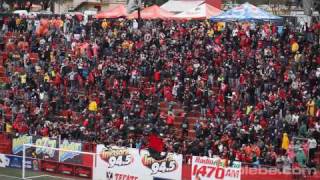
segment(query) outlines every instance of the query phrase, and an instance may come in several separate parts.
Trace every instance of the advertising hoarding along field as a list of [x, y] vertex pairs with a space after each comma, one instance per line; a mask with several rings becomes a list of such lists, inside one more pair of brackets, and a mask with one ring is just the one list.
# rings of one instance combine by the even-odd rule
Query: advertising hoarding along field
[[192, 159], [192, 180], [200, 180], [198, 179], [205, 180], [240, 180], [241, 176], [241, 163], [236, 161], [233, 162], [231, 166], [226, 166], [225, 160], [219, 158], [215, 158], [203, 157], [193, 156]]
[[26, 157], [33, 157], [35, 156], [40, 159], [44, 159], [58, 161], [58, 158], [59, 152], [45, 147], [59, 148], [58, 140], [57, 139], [45, 137], [23, 135], [12, 139], [12, 154], [22, 156], [23, 146], [23, 144], [34, 144], [38, 146], [43, 146], [43, 148], [26, 146]]
[[[66, 163], [70, 163], [80, 165], [83, 163], [82, 159], [83, 159], [82, 155], [78, 153], [70, 152], [67, 150], [78, 151], [82, 151], [82, 142], [74, 142], [67, 140], [63, 140], [61, 144], [59, 144], [58, 139], [55, 139], [46, 137], [42, 137], [24, 135], [12, 139], [12, 153], [15, 155], [22, 156], [23, 150], [23, 144], [34, 144], [38, 146], [43, 146], [41, 147], [36, 147], [26, 146], [26, 157], [32, 157], [40, 159], [53, 161]], [[59, 151], [55, 150], [49, 148], [58, 148], [63, 149]]]
[[[59, 145], [59, 149], [60, 148], [63, 150], [59, 151], [59, 162], [70, 163], [74, 164], [78, 164], [78, 165], [82, 164], [82, 156], [84, 155], [77, 153], [73, 152], [69, 152], [68, 150], [77, 151], [82, 151], [82, 143], [67, 141], [69, 140], [63, 140], [62, 144]], [[65, 150], [67, 151], [62, 151]]]
[[23, 144], [32, 144], [32, 136], [24, 135], [20, 136], [15, 138], [13, 138], [12, 143], [12, 151], [14, 155], [18, 155], [22, 156], [23, 148]]
[[[0, 154], [0, 167], [5, 168], [17, 168], [21, 169], [22, 168], [22, 164], [23, 158], [20, 156], [14, 155]], [[31, 158], [25, 158], [26, 162], [25, 165], [26, 169], [35, 170], [33, 171], [38, 171], [39, 169], [39, 162], [37, 159]]]
[[94, 168], [93, 179], [98, 180], [120, 180], [124, 179], [133, 180], [152, 180], [155, 178], [161, 178], [169, 180], [174, 180], [181, 179], [182, 173], [182, 155], [178, 154], [168, 153], [168, 156], [163, 160], [156, 160], [151, 157], [150, 156], [148, 151], [144, 150], [139, 151], [138, 149], [119, 147], [106, 147], [100, 144], [101, 145], [97, 145], [97, 153], [98, 153], [96, 165]]

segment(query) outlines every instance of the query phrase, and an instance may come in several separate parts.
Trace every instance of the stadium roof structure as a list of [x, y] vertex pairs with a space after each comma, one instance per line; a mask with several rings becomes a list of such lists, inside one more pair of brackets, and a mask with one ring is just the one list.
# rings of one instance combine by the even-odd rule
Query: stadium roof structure
[[178, 14], [175, 16], [176, 18], [187, 19], [210, 19], [210, 17], [215, 16], [216, 16], [222, 13], [223, 11], [210, 5], [206, 3], [204, 3], [196, 7]]
[[228, 10], [221, 14], [217, 16], [214, 16], [210, 18], [213, 21], [220, 21], [224, 22], [231, 21], [260, 21], [258, 20], [267, 21], [277, 21], [282, 20], [282, 17], [276, 16], [257, 7], [247, 2], [241, 5]]
[[[163, 9], [156, 5], [154, 5], [149, 7], [148, 7], [142, 10], [140, 13], [142, 19], [173, 19], [175, 15], [175, 14], [172, 13]], [[128, 18], [131, 19], [137, 19], [138, 17], [138, 12], [136, 11], [135, 10], [132, 14], [128, 15]]]

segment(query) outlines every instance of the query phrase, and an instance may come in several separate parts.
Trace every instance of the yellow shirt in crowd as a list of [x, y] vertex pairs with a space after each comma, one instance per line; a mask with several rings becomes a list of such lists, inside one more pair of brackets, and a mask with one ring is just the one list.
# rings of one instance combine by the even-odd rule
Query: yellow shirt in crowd
[[21, 24], [21, 20], [22, 19], [18, 18], [16, 20], [16, 25], [20, 25]]
[[315, 101], [313, 100], [309, 100], [307, 104], [307, 115], [312, 116], [312, 117], [315, 116]]
[[103, 21], [101, 25], [103, 29], [106, 29], [109, 25], [109, 23], [107, 21]]
[[8, 123], [6, 123], [6, 133], [11, 133], [12, 131], [12, 125]]
[[20, 80], [21, 84], [25, 84], [27, 79], [27, 75], [26, 74], [22, 74], [21, 76], [20, 74]]
[[98, 107], [97, 108], [97, 104], [96, 101], [91, 101], [89, 104], [89, 108], [88, 106], [89, 111], [96, 112]]
[[48, 74], [49, 73], [45, 73], [44, 77], [44, 81], [47, 82], [49, 82], [50, 78]]
[[289, 146], [289, 140], [288, 135], [289, 134], [285, 133], [284, 132], [282, 140], [282, 144], [281, 148], [287, 150], [288, 150]]

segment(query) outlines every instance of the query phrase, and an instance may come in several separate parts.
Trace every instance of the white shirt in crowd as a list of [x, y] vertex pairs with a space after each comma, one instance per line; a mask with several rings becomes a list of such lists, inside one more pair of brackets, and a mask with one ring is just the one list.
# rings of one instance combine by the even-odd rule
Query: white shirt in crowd
[[297, 123], [299, 118], [299, 115], [295, 114], [293, 114], [292, 117], [292, 123]]
[[133, 22], [133, 29], [138, 29], [138, 23], [135, 19]]
[[315, 128], [317, 132], [320, 132], [320, 125], [317, 121], [315, 124]]
[[317, 78], [320, 78], [320, 68], [317, 68], [316, 75]]
[[308, 139], [309, 147], [310, 149], [314, 149], [317, 148], [317, 143], [316, 139], [312, 138], [313, 139]]
[[234, 37], [237, 36], [238, 30], [239, 29], [235, 28], [232, 33], [233, 38]]

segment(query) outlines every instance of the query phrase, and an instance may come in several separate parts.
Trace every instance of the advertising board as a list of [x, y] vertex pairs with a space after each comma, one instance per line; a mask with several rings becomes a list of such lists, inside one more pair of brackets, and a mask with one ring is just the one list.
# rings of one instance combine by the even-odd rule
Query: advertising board
[[241, 163], [236, 161], [233, 162], [231, 166], [227, 166], [227, 164], [224, 160], [217, 157], [218, 158], [201, 157], [197, 156], [193, 156], [192, 159], [192, 180], [200, 180], [198, 179], [205, 180], [240, 180], [241, 178]]
[[121, 147], [106, 147], [103, 145], [97, 145], [97, 153], [98, 153], [96, 165], [94, 168], [93, 179], [98, 180], [118, 180], [122, 179], [139, 180], [152, 180], [158, 178], [166, 179], [171, 180], [181, 179], [182, 171], [182, 155], [178, 154], [169, 153], [165, 159], [161, 160], [156, 160], [151, 157], [148, 151], [144, 150], [139, 151], [138, 149]]

